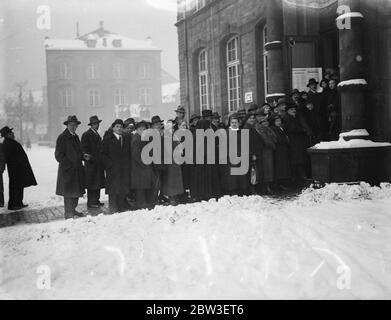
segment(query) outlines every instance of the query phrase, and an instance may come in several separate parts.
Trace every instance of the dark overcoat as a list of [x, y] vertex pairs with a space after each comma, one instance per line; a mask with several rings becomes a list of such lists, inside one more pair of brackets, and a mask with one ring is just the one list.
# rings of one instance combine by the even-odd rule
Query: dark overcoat
[[154, 167], [152, 164], [148, 165], [144, 163], [141, 156], [143, 148], [147, 143], [141, 140], [141, 136], [137, 133], [132, 136], [131, 147], [131, 189], [138, 190], [143, 190], [152, 189], [156, 187], [157, 180], [158, 178]]
[[83, 155], [81, 149], [81, 145], [79, 137], [75, 133], [74, 137], [67, 128], [57, 139], [55, 153], [55, 157], [59, 164], [58, 170], [56, 194], [62, 196], [69, 198], [78, 198], [83, 196], [85, 192], [85, 180], [83, 162]]
[[274, 154], [276, 141], [276, 137], [273, 130], [271, 128], [259, 125], [257, 127], [257, 132], [258, 132], [263, 145], [262, 154], [263, 173], [263, 177], [262, 182], [269, 183], [274, 181]]
[[20, 143], [13, 139], [5, 138], [3, 144], [3, 150], [8, 172], [9, 178], [11, 180], [18, 186], [23, 188], [37, 185], [37, 183], [26, 153]]
[[129, 193], [130, 185], [131, 152], [131, 143], [129, 135], [122, 135], [122, 147], [120, 141], [113, 133], [109, 133], [103, 140], [102, 145], [102, 150], [101, 154], [103, 163], [106, 171], [106, 194], [114, 195], [125, 194]]
[[292, 165], [303, 165], [307, 163], [307, 158], [308, 156], [306, 152], [308, 142], [308, 137], [304, 128], [301, 123], [299, 116], [294, 117], [288, 114], [287, 113], [283, 120], [285, 130], [289, 138], [290, 144], [290, 159]]
[[90, 190], [99, 190], [105, 187], [105, 180], [104, 169], [101, 154], [102, 143], [102, 139], [99, 134], [95, 132], [91, 129], [83, 133], [81, 140], [81, 146], [82, 152], [91, 155], [91, 159], [85, 162], [84, 166], [85, 170], [86, 188]]
[[274, 161], [274, 165], [275, 179], [278, 180], [291, 179], [291, 171], [289, 155], [289, 139], [284, 129], [281, 127], [272, 126], [271, 128], [274, 132], [276, 136], [276, 144]]

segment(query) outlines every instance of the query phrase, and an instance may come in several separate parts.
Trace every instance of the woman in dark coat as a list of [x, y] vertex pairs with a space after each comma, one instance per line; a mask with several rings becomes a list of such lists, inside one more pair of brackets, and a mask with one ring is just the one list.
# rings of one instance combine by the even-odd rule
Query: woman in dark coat
[[128, 135], [122, 135], [123, 125], [123, 121], [118, 119], [112, 124], [113, 132], [107, 135], [103, 141], [101, 154], [103, 163], [106, 170], [106, 192], [109, 196], [109, 207], [111, 213], [126, 211], [128, 208], [126, 204], [126, 196], [128, 193], [130, 186], [130, 174], [131, 154], [130, 147], [132, 146]]
[[[236, 144], [237, 155], [243, 157], [241, 158], [247, 157], [248, 164], [250, 161], [250, 146], [248, 145], [248, 149], [244, 148], [241, 144], [241, 136], [242, 132], [240, 128], [239, 116], [236, 113], [229, 118], [229, 127], [227, 130], [227, 139], [228, 143], [227, 158], [227, 165], [220, 165], [220, 170], [222, 182], [222, 186], [224, 194], [229, 195], [237, 195], [242, 196], [248, 194], [250, 187], [249, 167], [245, 174], [241, 175], [233, 175], [231, 169], [240, 167], [241, 164], [236, 165], [231, 162], [230, 156], [230, 149], [235, 147], [235, 142]], [[236, 142], [231, 137], [230, 132], [237, 132]]]
[[272, 192], [271, 186], [274, 181], [274, 153], [276, 141], [277, 140], [274, 132], [269, 126], [269, 118], [265, 117], [259, 120], [261, 121], [256, 125], [256, 129], [262, 141], [263, 148], [262, 151], [263, 175], [262, 186], [262, 191], [270, 195]]
[[55, 157], [59, 165], [58, 170], [56, 194], [64, 197], [65, 218], [68, 219], [77, 216], [84, 216], [75, 210], [77, 206], [79, 198], [83, 197], [85, 190], [85, 180], [83, 162], [84, 158], [82, 153], [80, 140], [76, 133], [77, 126], [80, 124], [76, 116], [71, 116], [63, 123], [68, 127], [64, 131], [57, 139], [55, 153]]
[[139, 209], [151, 209], [156, 206], [159, 186], [158, 187], [159, 181], [156, 170], [152, 164], [145, 164], [141, 157], [143, 148], [148, 142], [142, 141], [141, 136], [144, 130], [146, 130], [148, 125], [144, 120], [136, 124], [136, 133], [132, 136], [131, 147], [131, 189], [135, 190], [136, 206]]
[[255, 128], [257, 121], [256, 117], [262, 114], [263, 116], [263, 111], [258, 111], [254, 114], [248, 114], [244, 121], [244, 125], [243, 129], [249, 130], [250, 160], [251, 160], [250, 165], [256, 164], [255, 165], [257, 173], [257, 186], [252, 186], [252, 193], [261, 193], [261, 188], [263, 177], [263, 161], [262, 156], [263, 146], [263, 142]]
[[[203, 164], [196, 164], [197, 152], [196, 131], [193, 131], [193, 151], [195, 162], [194, 160], [193, 172], [192, 181], [193, 179], [192, 188], [192, 197], [196, 202], [202, 201], [206, 201], [214, 197], [216, 191], [214, 187], [217, 181], [215, 181], [214, 165], [210, 164], [207, 164], [207, 138], [204, 139], [204, 155]], [[196, 126], [196, 130], [205, 130], [211, 129], [211, 124], [209, 120], [204, 119], [199, 121]]]
[[[172, 164], [166, 164], [166, 168], [162, 175], [161, 188], [161, 193], [169, 198], [169, 205], [177, 205], [179, 200], [178, 197], [184, 193], [183, 180], [182, 175], [182, 171], [181, 166], [177, 164], [173, 157]], [[177, 137], [173, 132], [173, 128], [175, 124], [169, 121], [166, 125], [165, 130], [164, 138], [164, 142], [163, 146], [167, 152], [171, 151], [166, 149], [170, 147], [173, 155], [175, 148], [181, 143]], [[178, 128], [183, 120], [178, 120], [178, 124], [177, 122]], [[171, 138], [171, 147], [169, 141]]]
[[289, 139], [287, 135], [285, 130], [282, 125], [282, 118], [278, 116], [275, 116], [272, 121], [272, 125], [271, 128], [274, 132], [276, 136], [276, 145], [274, 157], [274, 170], [275, 180], [277, 188], [284, 190], [286, 189], [286, 185], [291, 178], [291, 170], [289, 156]]
[[297, 112], [296, 107], [293, 105], [288, 107], [287, 113], [283, 120], [285, 129], [290, 141], [290, 159], [291, 163], [292, 177], [295, 183], [300, 184], [304, 182], [305, 174], [305, 166], [308, 160], [308, 156], [306, 152], [307, 146], [308, 137]]
[[24, 188], [37, 185], [37, 183], [30, 164], [27, 156], [23, 148], [15, 139], [14, 134], [10, 128], [4, 127], [1, 131], [1, 136], [5, 138], [3, 144], [3, 150], [9, 176], [9, 197], [8, 210], [18, 210], [28, 206], [23, 204], [23, 194]]

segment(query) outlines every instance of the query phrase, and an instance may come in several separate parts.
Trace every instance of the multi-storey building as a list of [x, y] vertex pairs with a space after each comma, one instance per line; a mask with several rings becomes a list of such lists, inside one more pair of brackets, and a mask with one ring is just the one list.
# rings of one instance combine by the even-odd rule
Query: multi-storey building
[[391, 141], [391, 19], [391, 1], [387, 0], [207, 0], [178, 0], [178, 17], [177, 26], [179, 41], [179, 52], [181, 95], [181, 104], [188, 109], [189, 113], [198, 113], [203, 109], [210, 108], [227, 116], [229, 112], [248, 107], [252, 102], [262, 103], [288, 95], [293, 88], [304, 90], [308, 79], [314, 77], [319, 79], [327, 69], [335, 69], [339, 75], [342, 104], [342, 118], [344, 131], [366, 127], [375, 140]]
[[132, 116], [138, 118], [148, 118], [162, 105], [161, 80], [161, 50], [153, 45], [151, 39], [141, 40], [134, 40], [105, 30], [102, 21], [98, 29], [71, 40], [46, 39], [45, 44], [47, 68], [47, 89], [49, 112], [49, 140], [54, 141], [63, 128], [63, 121], [69, 115], [77, 115], [82, 122], [82, 129], [85, 129], [90, 116], [97, 115], [104, 120], [103, 127], [108, 127], [116, 117], [125, 118]]

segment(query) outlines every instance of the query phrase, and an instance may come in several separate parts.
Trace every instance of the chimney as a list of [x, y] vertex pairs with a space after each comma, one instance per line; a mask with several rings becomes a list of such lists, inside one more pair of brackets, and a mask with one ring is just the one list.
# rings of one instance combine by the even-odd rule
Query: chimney
[[102, 21], [99, 21], [99, 27], [100, 29], [104, 29], [104, 21], [100, 20]]

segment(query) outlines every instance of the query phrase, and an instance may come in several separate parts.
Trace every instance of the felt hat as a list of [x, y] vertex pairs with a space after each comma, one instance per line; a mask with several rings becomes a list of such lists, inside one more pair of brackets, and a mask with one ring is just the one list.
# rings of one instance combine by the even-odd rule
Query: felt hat
[[88, 125], [91, 126], [91, 125], [96, 123], [100, 123], [103, 121], [99, 119], [98, 116], [94, 115], [96, 116], [92, 116], [89, 118], [89, 122]]
[[112, 125], [113, 129], [115, 125], [119, 124], [123, 126], [124, 128], [124, 124], [123, 120], [119, 119], [116, 119], [113, 123]]
[[78, 125], [82, 123], [77, 119], [78, 118], [74, 115], [72, 116], [68, 116], [67, 120], [64, 123], [64, 125], [68, 125], [68, 123], [72, 122], [76, 122]]
[[10, 127], [7, 126], [3, 127], [0, 131], [1, 136], [4, 137], [10, 133], [13, 132], [13, 128], [8, 128]]

